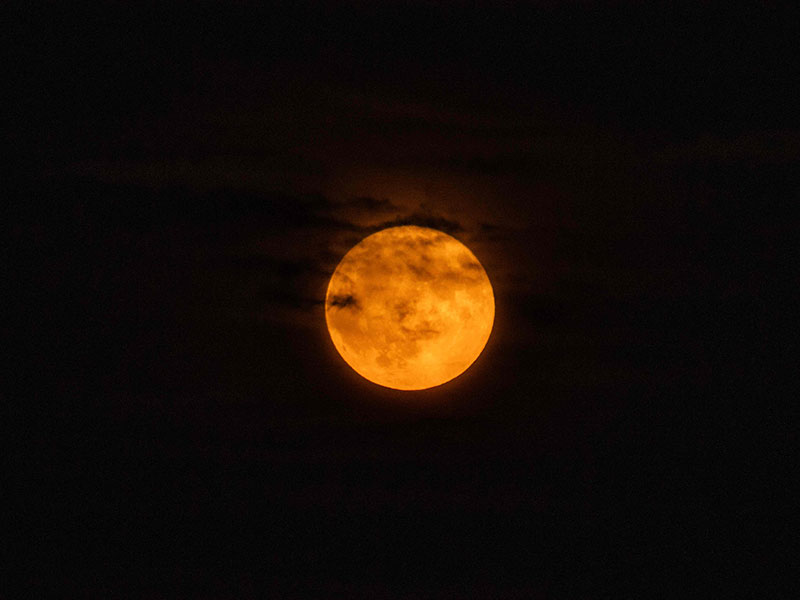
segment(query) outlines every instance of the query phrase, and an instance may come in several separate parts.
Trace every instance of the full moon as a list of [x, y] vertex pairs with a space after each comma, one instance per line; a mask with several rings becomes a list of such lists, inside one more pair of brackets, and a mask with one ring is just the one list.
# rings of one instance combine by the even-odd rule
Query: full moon
[[367, 237], [345, 254], [328, 283], [325, 307], [327, 327], [336, 349], [349, 366], [372, 383], [399, 390], [420, 390], [444, 384], [466, 371], [478, 357], [487, 343], [493, 326], [495, 309], [493, 290], [484, 268], [470, 250], [456, 239], [438, 230], [415, 226], [402, 226], [385, 229]]

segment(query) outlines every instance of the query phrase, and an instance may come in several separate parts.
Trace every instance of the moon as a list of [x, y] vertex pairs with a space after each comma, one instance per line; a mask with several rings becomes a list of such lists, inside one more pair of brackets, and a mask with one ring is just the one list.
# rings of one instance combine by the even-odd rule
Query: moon
[[493, 327], [495, 308], [493, 289], [484, 268], [472, 252], [458, 240], [438, 230], [415, 226], [400, 226], [382, 230], [365, 238], [346, 253], [334, 271], [327, 288], [325, 310], [327, 327], [335, 347], [346, 363], [367, 380], [385, 387], [401, 390], [420, 390], [444, 384], [466, 371], [480, 355], [488, 340]]

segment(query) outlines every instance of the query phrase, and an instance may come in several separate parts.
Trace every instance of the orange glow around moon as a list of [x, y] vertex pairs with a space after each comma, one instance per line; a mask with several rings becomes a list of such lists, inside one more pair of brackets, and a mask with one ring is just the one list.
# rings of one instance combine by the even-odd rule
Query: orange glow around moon
[[400, 390], [420, 390], [440, 385], [460, 375], [477, 359], [487, 342], [493, 326], [495, 307], [493, 290], [485, 270], [469, 249], [453, 237], [433, 229], [414, 226], [402, 226], [382, 230], [365, 238], [346, 254], [331, 277], [326, 294], [326, 322], [333, 344], [346, 362], [363, 377], [379, 385]]

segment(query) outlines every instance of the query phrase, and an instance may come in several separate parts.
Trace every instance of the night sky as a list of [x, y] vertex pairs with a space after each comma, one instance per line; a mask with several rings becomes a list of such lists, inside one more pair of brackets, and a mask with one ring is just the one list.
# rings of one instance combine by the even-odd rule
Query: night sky
[[[796, 219], [789, 215], [800, 197], [800, 127], [797, 11], [770, 5], [736, 12], [706, 3], [551, 2], [523, 3], [298, 3], [276, 8], [194, 3], [146, 8], [115, 2], [86, 12], [48, 4], [3, 9], [5, 181], [0, 219], [3, 240], [4, 400], [12, 424], [3, 495], [12, 501], [2, 598], [21, 588], [33, 597], [108, 598], [416, 598], [682, 597], [735, 584], [773, 599], [789, 593], [753, 565], [780, 565], [781, 528], [763, 537], [757, 495], [768, 483], [741, 474], [760, 460], [782, 470], [793, 435], [773, 401], [788, 394], [778, 375], [797, 363], [786, 349], [797, 341], [782, 320], [796, 302]], [[463, 241], [482, 262], [495, 289], [496, 319], [491, 339], [472, 368], [444, 386], [417, 392], [390, 391], [360, 378], [337, 354], [324, 326], [326, 282], [344, 253], [369, 233], [400, 223], [435, 227]]]

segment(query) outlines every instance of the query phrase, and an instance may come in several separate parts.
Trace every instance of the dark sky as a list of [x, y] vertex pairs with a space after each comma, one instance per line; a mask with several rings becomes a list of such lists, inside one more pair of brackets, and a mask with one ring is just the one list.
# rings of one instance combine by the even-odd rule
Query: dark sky
[[[729, 458], [736, 449], [781, 460], [790, 436], [761, 438], [750, 432], [781, 420], [762, 407], [790, 359], [784, 350], [791, 336], [778, 322], [790, 306], [796, 263], [789, 252], [797, 226], [789, 215], [800, 194], [797, 11], [774, 6], [735, 11], [706, 3], [551, 2], [529, 3], [296, 3], [275, 8], [193, 3], [151, 8], [111, 2], [86, 13], [51, 4], [4, 9], [4, 138], [11, 155], [2, 211], [7, 405], [16, 419], [10, 463], [20, 533], [11, 537], [12, 585], [78, 598], [538, 598], [698, 591], [726, 587], [734, 575], [748, 586], [751, 557], [774, 560], [755, 532], [754, 519], [727, 519], [727, 508], [751, 517], [756, 482], [725, 486], [741, 469]], [[364, 236], [391, 224], [431, 225], [464, 241], [482, 262], [494, 286], [498, 313], [491, 340], [471, 370], [443, 387], [412, 393], [379, 388], [354, 374], [336, 353], [324, 327], [324, 288], [340, 257]]]

